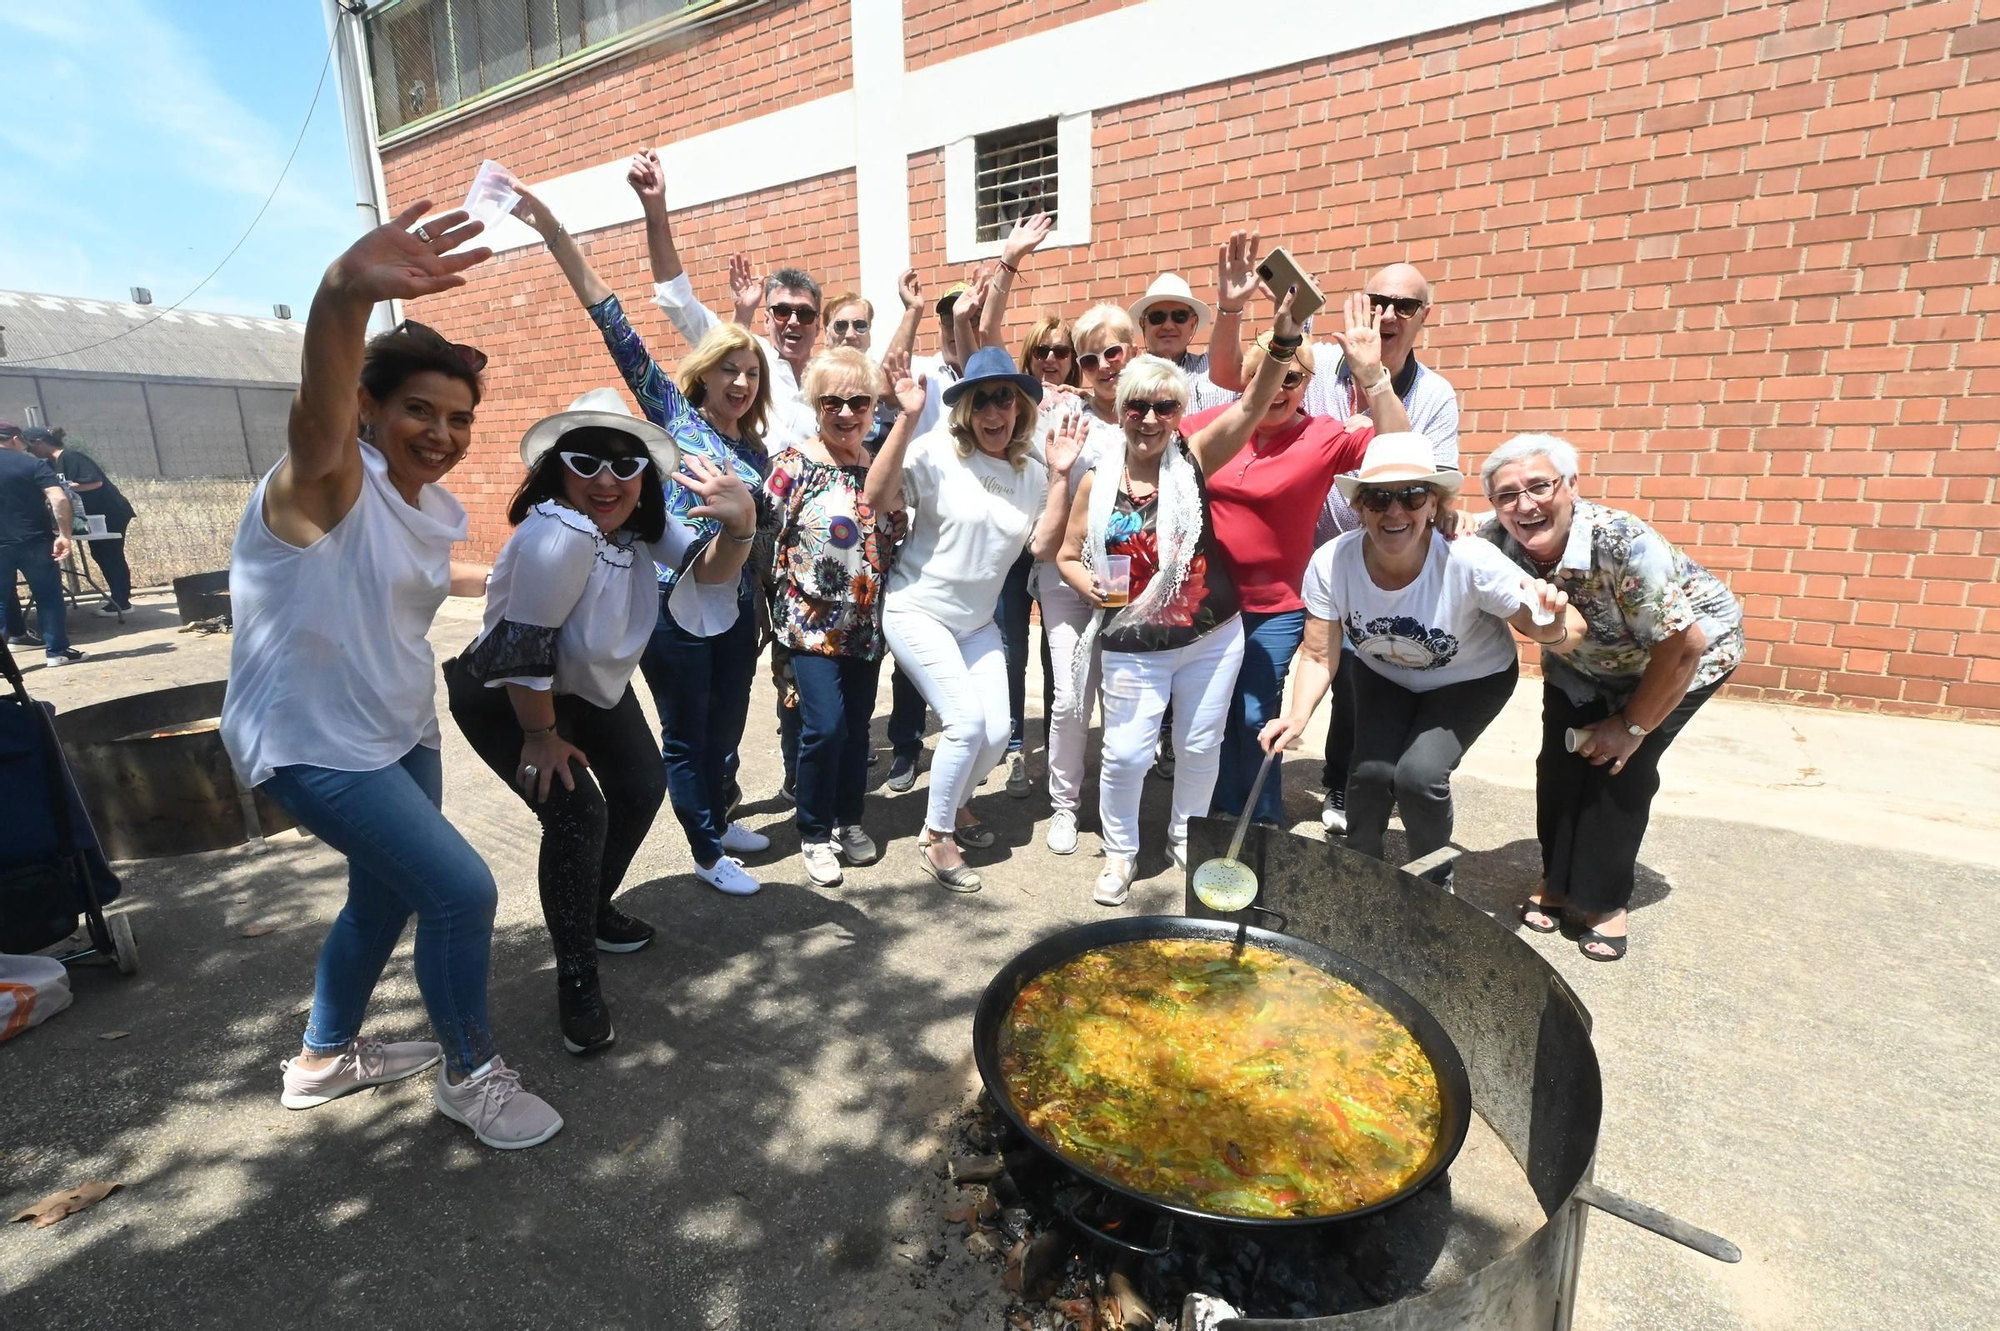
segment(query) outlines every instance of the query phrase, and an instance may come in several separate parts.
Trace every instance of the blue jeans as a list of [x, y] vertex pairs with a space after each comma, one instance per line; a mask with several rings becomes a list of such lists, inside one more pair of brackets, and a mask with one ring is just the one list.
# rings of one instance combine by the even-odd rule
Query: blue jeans
[[442, 777], [440, 752], [419, 744], [392, 766], [372, 771], [350, 772], [304, 765], [281, 767], [260, 787], [310, 831], [349, 859], [348, 897], [320, 950], [305, 1048], [319, 1054], [338, 1052], [357, 1037], [367, 1002], [411, 914], [416, 914], [415, 974], [427, 1012], [453, 1073], [469, 1073], [496, 1053], [487, 1012], [487, 981], [497, 890], [489, 867], [441, 813]]
[[52, 657], [65, 654], [70, 645], [66, 629], [66, 604], [64, 600], [61, 574], [52, 554], [53, 536], [23, 541], [0, 541], [0, 584], [8, 589], [7, 631], [10, 638], [19, 636], [26, 627], [14, 591], [17, 572], [25, 578], [38, 612], [38, 630], [43, 640], [45, 654]]
[[921, 751], [927, 705], [920, 691], [899, 666], [892, 670], [891, 688], [892, 706], [886, 729], [887, 738], [894, 756], [915, 759]]
[[745, 580], [739, 589], [738, 616], [729, 630], [708, 639], [688, 633], [671, 616], [662, 597], [661, 615], [639, 665], [661, 718], [663, 760], [669, 797], [686, 836], [695, 863], [709, 869], [724, 855], [719, 840], [728, 825], [726, 798], [739, 764], [738, 751], [746, 722], [758, 651], [757, 614]]
[[1011, 732], [1006, 752], [1021, 753], [1025, 744], [1025, 672], [1028, 655], [1031, 599], [1029, 586], [1034, 560], [1025, 550], [1008, 573], [997, 602], [994, 621], [1001, 629], [1006, 657], [1007, 683]]
[[[1256, 738], [1266, 722], [1281, 715], [1285, 684], [1292, 661], [1302, 641], [1305, 615], [1303, 610], [1267, 613], [1244, 612], [1245, 645], [1221, 746], [1221, 762], [1212, 807], [1216, 816], [1239, 817], [1264, 754]], [[1252, 816], [1256, 820], [1275, 824], [1282, 823], [1282, 756], [1274, 760]]]
[[831, 840], [833, 827], [859, 824], [864, 800], [870, 744], [869, 731], [882, 661], [799, 652], [789, 658], [799, 699], [800, 734], [795, 781], [796, 821], [803, 844]]

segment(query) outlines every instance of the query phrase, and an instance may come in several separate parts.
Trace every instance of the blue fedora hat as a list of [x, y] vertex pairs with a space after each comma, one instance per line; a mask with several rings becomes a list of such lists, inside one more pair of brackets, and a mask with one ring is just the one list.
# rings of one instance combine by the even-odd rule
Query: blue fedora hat
[[981, 386], [1003, 381], [1010, 383], [1024, 393], [1035, 403], [1039, 403], [1043, 394], [1043, 383], [1035, 377], [1020, 371], [1011, 357], [1003, 348], [985, 347], [974, 352], [967, 363], [965, 376], [943, 389], [942, 400], [946, 406], [954, 405], [961, 396]]

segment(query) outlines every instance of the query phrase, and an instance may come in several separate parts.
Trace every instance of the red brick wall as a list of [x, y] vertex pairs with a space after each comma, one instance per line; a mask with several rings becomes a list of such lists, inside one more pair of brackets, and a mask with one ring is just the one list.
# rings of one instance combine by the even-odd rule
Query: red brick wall
[[[471, 272], [467, 287], [410, 304], [411, 314], [459, 339], [473, 342], [491, 357], [471, 455], [454, 470], [447, 485], [472, 515], [470, 557], [492, 558], [509, 533], [504, 510], [522, 475], [517, 446], [528, 426], [592, 386], [623, 386], [599, 335], [543, 246], [507, 251]], [[782, 261], [805, 266], [831, 291], [858, 281], [853, 173], [843, 172], [720, 204], [705, 205], [673, 214], [676, 245], [687, 259], [696, 293], [714, 311], [728, 318], [727, 257], [740, 249], [772, 265]], [[656, 358], [671, 371], [687, 348], [653, 303], [642, 224], [634, 223], [585, 235], [579, 242], [595, 268], [620, 296], [628, 316]]]
[[1141, 0], [904, 0], [905, 64], [911, 70], [1081, 19], [1123, 8]]

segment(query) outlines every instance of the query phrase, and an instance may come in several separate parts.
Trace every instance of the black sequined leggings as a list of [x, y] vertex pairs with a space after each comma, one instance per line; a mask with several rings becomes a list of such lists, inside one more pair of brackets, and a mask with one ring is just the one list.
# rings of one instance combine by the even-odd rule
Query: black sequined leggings
[[546, 803], [537, 803], [514, 783], [524, 738], [504, 687], [486, 688], [469, 680], [454, 658], [444, 666], [451, 714], [473, 749], [532, 810], [542, 825], [538, 880], [544, 914], [561, 976], [593, 972], [597, 963], [595, 942], [598, 913], [609, 903], [654, 821], [666, 793], [664, 767], [630, 685], [612, 709], [599, 708], [574, 695], [555, 696], [558, 734], [585, 753], [589, 768], [572, 763], [573, 791], [553, 778]]

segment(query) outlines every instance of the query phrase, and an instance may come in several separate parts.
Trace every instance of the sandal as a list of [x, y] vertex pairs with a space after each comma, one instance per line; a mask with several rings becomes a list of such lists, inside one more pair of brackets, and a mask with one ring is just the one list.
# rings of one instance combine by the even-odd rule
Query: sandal
[[[1563, 928], [1563, 916], [1561, 911], [1542, 904], [1527, 902], [1522, 905], [1519, 912], [1522, 925], [1531, 931], [1542, 934], [1555, 934]], [[1539, 916], [1548, 921], [1546, 925], [1537, 923], [1528, 917], [1531, 915]]]
[[[1609, 936], [1593, 930], [1584, 930], [1577, 935], [1579, 949], [1588, 959], [1599, 962], [1612, 962], [1623, 958], [1628, 950], [1629, 936]], [[1610, 955], [1593, 952], [1589, 946], [1594, 943], [1610, 949]]]
[[973, 893], [981, 890], [982, 882], [979, 874], [968, 866], [958, 866], [947, 868], [936, 865], [926, 851], [927, 846], [936, 843], [919, 840], [919, 858], [921, 866], [947, 891], [963, 894]]

